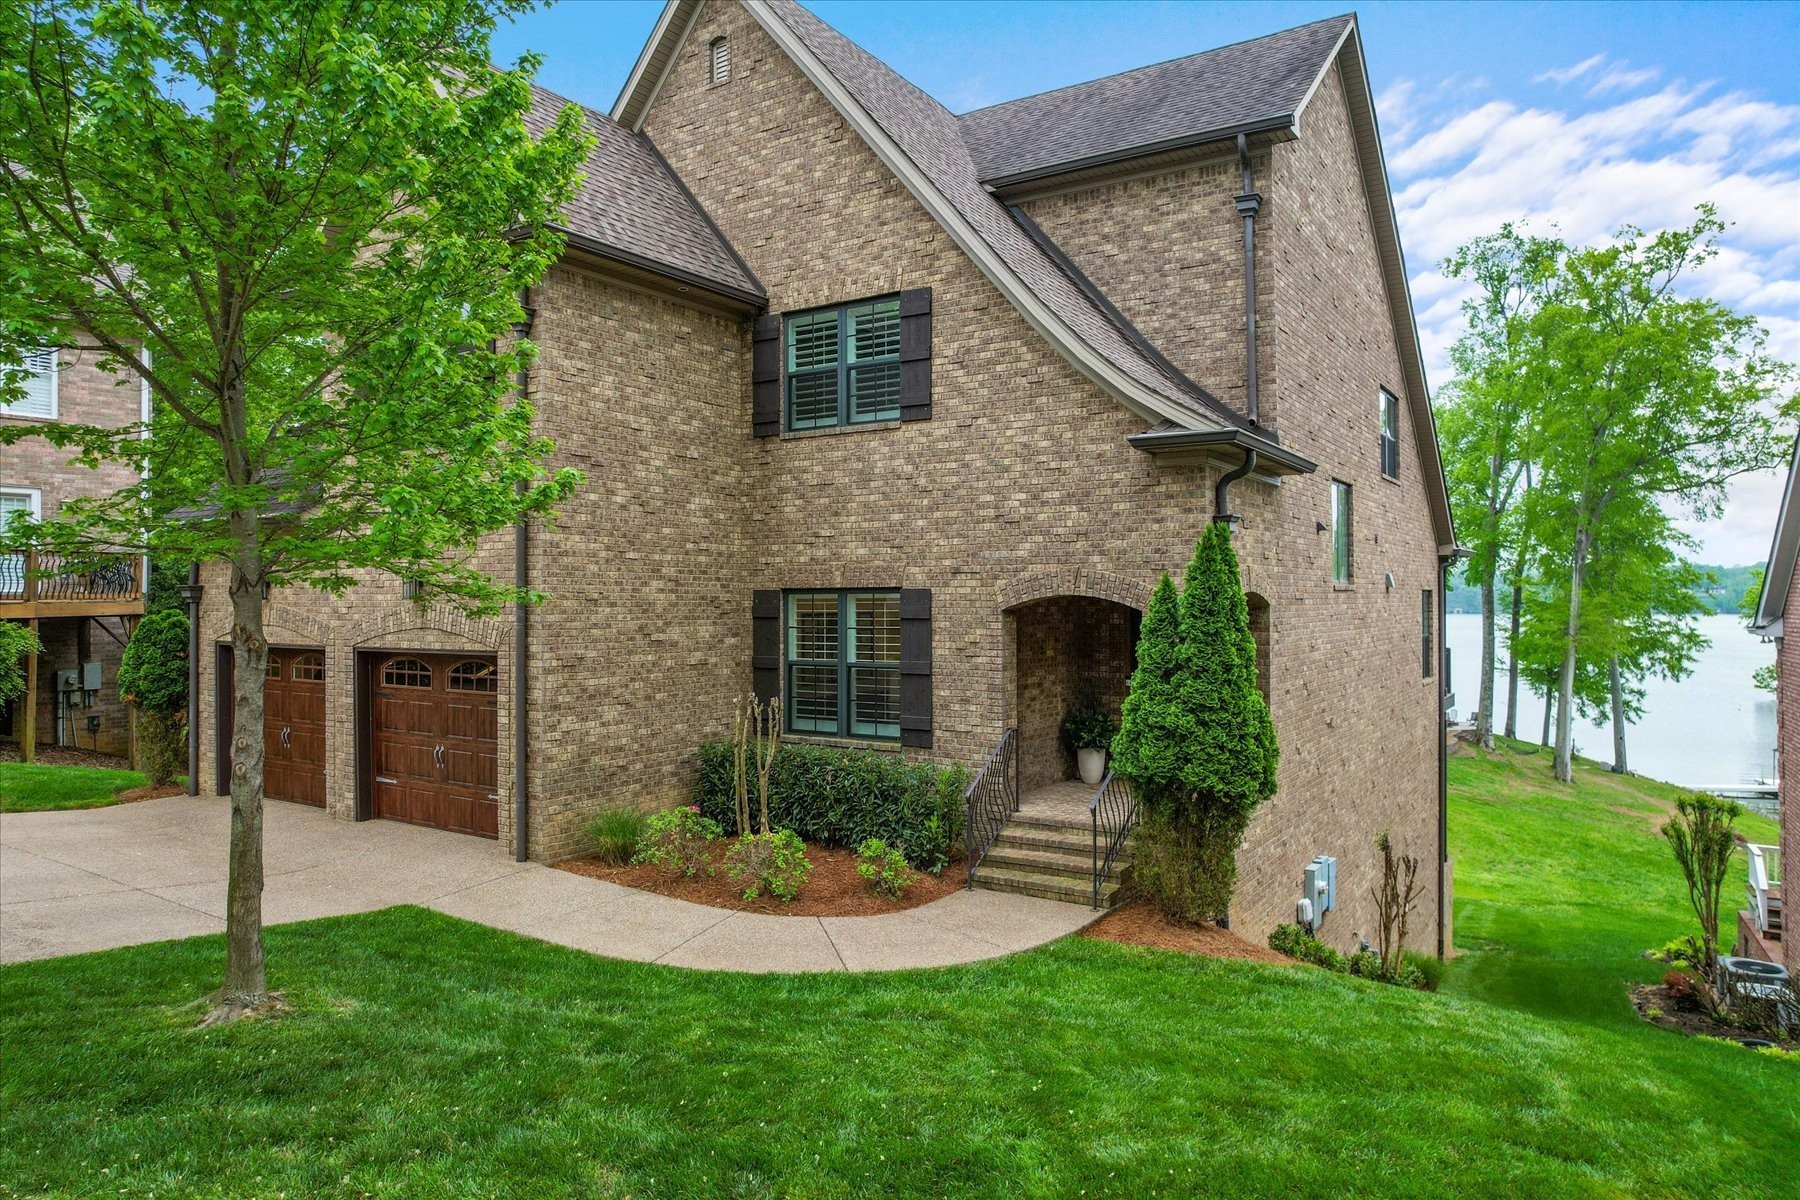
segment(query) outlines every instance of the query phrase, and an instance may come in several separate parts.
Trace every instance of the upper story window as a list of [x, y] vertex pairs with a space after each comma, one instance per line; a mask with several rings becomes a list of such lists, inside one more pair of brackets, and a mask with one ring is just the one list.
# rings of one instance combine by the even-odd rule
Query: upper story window
[[786, 598], [785, 661], [786, 725], [790, 732], [881, 739], [900, 738], [900, 592], [790, 592]]
[[709, 84], [715, 85], [727, 82], [730, 77], [730, 45], [728, 36], [722, 35], [712, 40], [709, 47]]
[[1332, 579], [1335, 584], [1350, 584], [1353, 578], [1353, 489], [1350, 483], [1334, 480], [1331, 485], [1331, 511]]
[[1380, 472], [1388, 478], [1397, 480], [1399, 473], [1399, 400], [1390, 392], [1383, 388], [1380, 393]]
[[1434, 646], [1433, 627], [1434, 605], [1432, 590], [1422, 590], [1420, 614], [1421, 620], [1421, 660], [1422, 678], [1431, 678], [1433, 674], [1433, 650]]
[[787, 382], [787, 428], [797, 430], [898, 420], [901, 406], [900, 303], [896, 296], [861, 303], [791, 315], [785, 318]]
[[40, 348], [26, 351], [24, 367], [28, 374], [24, 382], [24, 396], [16, 402], [0, 406], [0, 412], [6, 415], [44, 419], [55, 419], [58, 414], [58, 366], [56, 352], [50, 348]]

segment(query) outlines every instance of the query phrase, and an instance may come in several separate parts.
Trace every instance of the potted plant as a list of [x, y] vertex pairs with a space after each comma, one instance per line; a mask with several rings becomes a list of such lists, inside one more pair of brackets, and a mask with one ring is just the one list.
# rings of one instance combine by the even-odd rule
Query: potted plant
[[1064, 741], [1076, 754], [1080, 778], [1085, 784], [1097, 785], [1103, 777], [1108, 749], [1117, 731], [1117, 725], [1108, 710], [1096, 700], [1089, 698], [1077, 704], [1064, 719], [1062, 729]]

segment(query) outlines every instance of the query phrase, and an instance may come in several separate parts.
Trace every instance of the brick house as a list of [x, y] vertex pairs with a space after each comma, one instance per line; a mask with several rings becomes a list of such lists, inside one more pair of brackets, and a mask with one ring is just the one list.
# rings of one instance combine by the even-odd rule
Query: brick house
[[1785, 620], [1790, 615], [1800, 622], [1800, 571], [1795, 570], [1800, 554], [1800, 444], [1798, 440], [1786, 482], [1757, 609], [1751, 621], [1751, 632], [1776, 642], [1777, 757], [1779, 784], [1779, 846], [1754, 848], [1749, 856], [1748, 907], [1739, 912], [1735, 953], [1786, 965], [1792, 977], [1800, 978], [1800, 938], [1785, 936], [1782, 891], [1785, 862], [1800, 844], [1800, 783], [1789, 765], [1800, 761], [1800, 639], [1785, 638]]
[[[1091, 696], [1116, 709], [1131, 670], [1138, 618], [1160, 573], [1181, 570], [1209, 520], [1233, 519], [1282, 754], [1281, 789], [1249, 828], [1233, 922], [1255, 937], [1294, 915], [1304, 868], [1318, 854], [1337, 859], [1338, 905], [1321, 934], [1343, 947], [1374, 931], [1369, 899], [1380, 829], [1429, 865], [1442, 860], [1441, 568], [1455, 544], [1357, 25], [1350, 16], [956, 117], [793, 2], [677, 0], [666, 7], [611, 115], [588, 114], [597, 145], [567, 219], [567, 254], [528, 298], [538, 358], [526, 383], [544, 433], [589, 480], [552, 526], [497, 534], [483, 548], [488, 569], [550, 593], [541, 608], [483, 623], [409, 600], [402, 579], [370, 577], [344, 598], [276, 593], [270, 608], [272, 794], [321, 804], [344, 818], [394, 817], [492, 836], [516, 854], [549, 861], [582, 852], [584, 820], [604, 806], [666, 807], [689, 799], [700, 742], [726, 735], [735, 696], [782, 696], [788, 737], [979, 766], [1014, 729], [1020, 792], [1049, 794], [1074, 775], [1056, 732], [1071, 703]], [[204, 573], [197, 709], [202, 783], [224, 790], [229, 610], [217, 570]], [[1442, 934], [1436, 901], [1418, 916], [1420, 945]], [[542, 92], [533, 119], [546, 122], [565, 101]]]
[[[123, 646], [143, 609], [144, 566], [140, 559], [125, 559], [98, 571], [63, 571], [51, 555], [0, 554], [0, 619], [25, 622], [36, 629], [45, 651], [27, 663], [27, 695], [0, 708], [0, 741], [74, 747], [121, 755], [128, 752], [131, 735], [128, 708], [119, 701], [116, 682]], [[124, 373], [104, 370], [101, 356], [91, 351], [41, 348], [29, 353], [25, 398], [0, 407], [0, 425], [41, 425], [60, 421], [112, 428], [136, 425], [148, 410], [144, 388]], [[121, 463], [107, 463], [96, 469], [68, 462], [71, 454], [35, 437], [0, 448], [0, 525], [22, 514], [48, 521], [71, 499], [109, 495], [138, 481], [135, 472]]]

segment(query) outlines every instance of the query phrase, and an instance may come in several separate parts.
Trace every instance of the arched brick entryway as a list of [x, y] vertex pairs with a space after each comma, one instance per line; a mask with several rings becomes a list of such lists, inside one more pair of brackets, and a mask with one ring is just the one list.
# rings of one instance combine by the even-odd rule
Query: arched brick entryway
[[1075, 756], [1062, 744], [1061, 722], [1074, 707], [1090, 699], [1104, 705], [1117, 719], [1133, 667], [1141, 613], [1137, 607], [1098, 596], [1064, 594], [1040, 597], [1006, 610], [1013, 643], [1014, 689], [1012, 708], [1020, 739], [1020, 791], [1028, 792], [1076, 777]]

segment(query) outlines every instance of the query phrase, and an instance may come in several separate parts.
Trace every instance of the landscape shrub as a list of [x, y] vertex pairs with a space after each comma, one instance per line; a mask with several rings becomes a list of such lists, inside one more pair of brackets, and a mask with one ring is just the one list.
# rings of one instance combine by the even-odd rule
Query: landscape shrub
[[1698, 793], [1681, 797], [1676, 801], [1677, 813], [1661, 827], [1682, 872], [1693, 909], [1701, 927], [1701, 969], [1710, 975], [1716, 961], [1719, 918], [1724, 884], [1736, 846], [1733, 823], [1744, 809], [1733, 801]]
[[877, 837], [865, 840], [857, 849], [857, 871], [867, 883], [869, 889], [892, 900], [899, 900], [915, 881], [916, 877], [902, 853]]
[[140, 713], [138, 745], [138, 766], [153, 784], [168, 784], [187, 769], [187, 720], [185, 711], [170, 712], [147, 710]]
[[1271, 949], [1297, 959], [1338, 972], [1345, 972], [1347, 967], [1344, 957], [1334, 949], [1297, 925], [1289, 923], [1280, 925], [1269, 935], [1268, 944]]
[[1384, 974], [1380, 955], [1372, 950], [1362, 950], [1349, 956], [1345, 964], [1347, 973], [1355, 977], [1375, 979], [1383, 978]]
[[0, 620], [0, 704], [5, 704], [23, 695], [26, 689], [26, 672], [23, 660], [31, 653], [43, 653], [43, 647], [37, 635], [24, 623]]
[[141, 767], [155, 785], [169, 782], [186, 767], [186, 707], [188, 699], [188, 659], [189, 623], [183, 610], [167, 608], [147, 614], [139, 623], [123, 652], [117, 683], [121, 699], [136, 708], [140, 715], [138, 747]]
[[[908, 762], [893, 754], [781, 743], [770, 767], [769, 802], [771, 823], [804, 839], [837, 847], [857, 847], [869, 838], [879, 838], [902, 853], [909, 864], [936, 874], [945, 866], [962, 839], [963, 797], [969, 778], [964, 767]], [[737, 833], [734, 752], [730, 742], [708, 742], [701, 747], [696, 799], [699, 810], [730, 833]]]
[[1096, 698], [1088, 697], [1079, 702], [1064, 718], [1061, 728], [1064, 743], [1071, 752], [1087, 749], [1107, 750], [1118, 731], [1118, 726], [1106, 708]]
[[1407, 969], [1416, 974], [1420, 982], [1413, 985], [1429, 991], [1439, 991], [1448, 967], [1445, 961], [1430, 954], [1406, 952], [1403, 975]]
[[746, 882], [744, 900], [755, 900], [764, 888], [783, 902], [790, 902], [797, 897], [812, 868], [801, 839], [790, 830], [780, 830], [773, 833], [748, 835], [738, 838], [724, 859], [728, 876], [735, 882]]
[[719, 824], [703, 815], [697, 805], [657, 813], [648, 819], [634, 862], [655, 864], [686, 877], [696, 876], [709, 863], [711, 843], [723, 835]]
[[595, 846], [596, 856], [606, 865], [620, 866], [630, 862], [636, 853], [645, 830], [645, 819], [641, 813], [633, 809], [621, 808], [601, 811], [587, 824], [587, 832]]
[[1671, 969], [1663, 976], [1663, 984], [1671, 999], [1678, 1002], [1690, 1001], [1696, 998], [1695, 978], [1685, 970]]
[[1651, 960], [1677, 967], [1683, 967], [1693, 970], [1699, 970], [1704, 961], [1704, 951], [1699, 941], [1691, 935], [1684, 935], [1669, 942], [1659, 949], [1650, 951], [1647, 955]]

